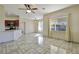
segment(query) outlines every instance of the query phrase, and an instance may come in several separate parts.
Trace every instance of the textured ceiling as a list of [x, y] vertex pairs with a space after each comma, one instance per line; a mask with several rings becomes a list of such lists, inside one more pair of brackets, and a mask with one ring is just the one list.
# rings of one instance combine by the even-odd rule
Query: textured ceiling
[[[22, 4], [4, 4], [5, 9], [7, 14], [9, 15], [14, 14], [14, 15], [18, 15], [22, 18], [31, 19], [39, 19], [43, 18], [43, 15], [47, 13], [53, 12], [57, 10], [59, 10], [63, 8], [65, 8], [71, 6], [71, 4], [35, 4], [31, 7], [37, 7], [39, 9], [35, 11], [35, 14], [31, 13], [27, 14], [25, 14], [26, 10], [20, 10], [17, 8], [24, 8], [26, 7]], [[45, 8], [45, 9], [44, 10], [44, 8]]]

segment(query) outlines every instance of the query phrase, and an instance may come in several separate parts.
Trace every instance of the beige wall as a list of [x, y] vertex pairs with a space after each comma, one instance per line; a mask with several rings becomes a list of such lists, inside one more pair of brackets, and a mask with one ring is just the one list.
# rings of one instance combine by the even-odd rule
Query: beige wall
[[0, 7], [0, 31], [4, 31], [5, 26], [4, 25], [4, 24], [5, 12], [4, 8], [1, 4]]
[[34, 21], [32, 20], [26, 20], [25, 23], [25, 32], [28, 33], [33, 33], [35, 30], [34, 25]]
[[19, 20], [19, 16], [5, 16], [5, 20]]
[[23, 32], [23, 33], [27, 34], [28, 33], [34, 33], [36, 31], [35, 26], [36, 28], [35, 21], [33, 20], [23, 18], [21, 19], [20, 17], [20, 28]]
[[43, 21], [43, 32], [44, 36], [48, 36], [48, 32], [49, 24], [48, 17], [46, 16], [44, 16]]
[[36, 20], [34, 20], [34, 28], [35, 28], [34, 32], [37, 33], [38, 31], [38, 21]]
[[[53, 17], [60, 16], [60, 15], [69, 15], [70, 14], [70, 16], [68, 20], [68, 23], [69, 23], [68, 29], [71, 29], [69, 30], [69, 34], [68, 34], [68, 32], [67, 33], [65, 33], [65, 37], [68, 37], [67, 35], [69, 35], [70, 34], [70, 36], [69, 36], [73, 42], [74, 41], [74, 42], [79, 42], [79, 5], [76, 5], [57, 11], [44, 15], [44, 26], [43, 27], [44, 27], [44, 33], [43, 33], [45, 36], [48, 36], [48, 20], [51, 17], [53, 18]], [[61, 35], [61, 33], [59, 32], [58, 35], [53, 33], [53, 35], [52, 36], [56, 36], [57, 37], [60, 34]], [[62, 37], [62, 36], [59, 36]], [[54, 16], [52, 17], [52, 16]], [[67, 35], [66, 34], [67, 34]], [[70, 39], [69, 39], [70, 40]]]
[[44, 21], [41, 19], [39, 20], [34, 20], [34, 24], [35, 30], [36, 33], [40, 32], [44, 32], [43, 31], [39, 31], [38, 26], [39, 26], [39, 22], [40, 22]]
[[23, 19], [19, 19], [19, 29], [22, 30], [22, 33], [25, 33], [24, 28], [24, 20]]

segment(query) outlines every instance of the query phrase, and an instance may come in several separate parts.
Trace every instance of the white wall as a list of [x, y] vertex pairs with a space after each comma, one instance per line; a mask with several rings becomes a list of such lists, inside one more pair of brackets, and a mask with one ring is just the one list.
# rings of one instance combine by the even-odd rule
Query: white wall
[[25, 23], [25, 32], [28, 33], [33, 33], [35, 29], [34, 26], [34, 21], [30, 20], [26, 20]]
[[27, 19], [23, 18], [20, 18], [20, 22], [19, 27], [23, 32], [24, 34], [27, 33], [25, 34], [30, 33], [36, 32], [35, 31], [35, 25], [34, 20]]
[[21, 32], [24, 33], [24, 22], [21, 18], [19, 21], [19, 29], [23, 31]]

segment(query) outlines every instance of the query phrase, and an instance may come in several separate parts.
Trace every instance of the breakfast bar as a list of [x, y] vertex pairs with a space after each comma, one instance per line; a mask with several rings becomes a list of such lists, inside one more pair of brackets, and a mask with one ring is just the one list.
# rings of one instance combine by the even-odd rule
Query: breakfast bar
[[22, 35], [22, 31], [20, 30], [7, 30], [9, 31], [4, 31], [0, 32], [0, 43], [6, 42], [19, 39]]

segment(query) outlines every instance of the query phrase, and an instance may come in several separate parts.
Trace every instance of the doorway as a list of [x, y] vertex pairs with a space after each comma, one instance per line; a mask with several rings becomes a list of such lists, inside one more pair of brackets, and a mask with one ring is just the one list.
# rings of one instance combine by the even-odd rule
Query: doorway
[[43, 32], [43, 21], [38, 21], [38, 32]]

